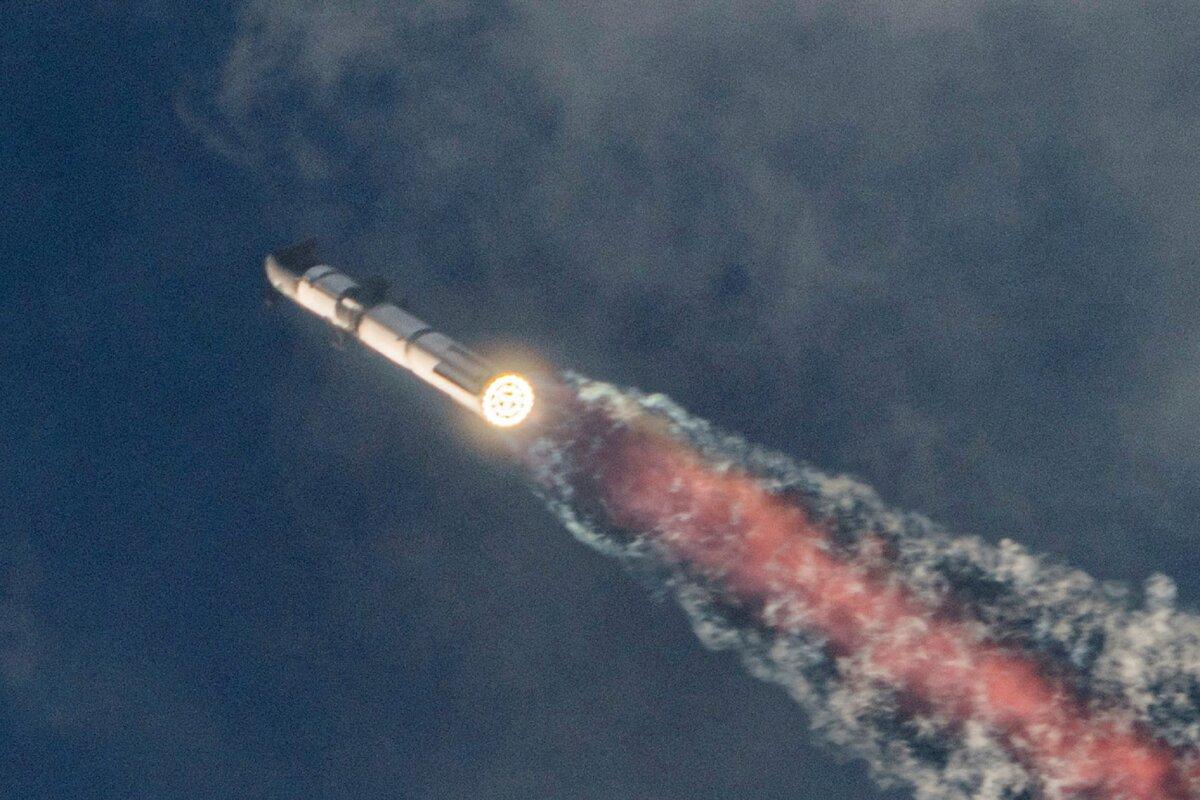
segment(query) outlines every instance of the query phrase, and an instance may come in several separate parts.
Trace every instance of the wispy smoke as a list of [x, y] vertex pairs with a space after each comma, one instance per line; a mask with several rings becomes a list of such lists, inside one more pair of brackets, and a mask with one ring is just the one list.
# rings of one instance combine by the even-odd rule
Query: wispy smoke
[[[479, 326], [462, 336], [501, 330], [594, 373], [662, 388], [727, 421], [724, 399], [737, 390], [752, 436], [869, 475], [893, 495], [971, 530], [1023, 530], [1023, 539], [1115, 573], [1153, 569], [1149, 550], [1123, 533], [1136, 523], [1163, 548], [1180, 547], [1200, 517], [1192, 490], [1197, 451], [1198, 255], [1200, 68], [1194, 57], [1200, 6], [1179, 0], [1154, 4], [977, 0], [750, 0], [740, 3], [533, 2], [249, 0], [208, 106], [192, 127], [219, 152], [257, 163], [279, 201], [267, 220], [281, 238], [305, 229], [355, 248], [343, 261], [395, 270], [415, 299]], [[806, 421], [780, 431], [776, 419]], [[1078, 535], [1055, 539], [1071, 523]]]
[[672, 591], [691, 618], [697, 635], [712, 649], [735, 649], [755, 676], [783, 685], [829, 741], [864, 758], [883, 784], [908, 783], [920, 798], [1106, 797], [1141, 798], [1194, 796], [1200, 730], [1200, 618], [1174, 609], [1174, 584], [1161, 574], [1148, 580], [1141, 603], [1127, 590], [1037, 557], [1010, 540], [993, 547], [973, 537], [950, 536], [923, 517], [891, 510], [866, 486], [761, 450], [684, 412], [662, 395], [647, 395], [568, 375], [563, 415], [522, 451], [536, 485], [573, 535]]
[[[282, 201], [272, 224], [319, 231], [359, 249], [345, 263], [394, 264], [415, 298], [485, 332], [501, 330], [590, 371], [663, 387], [720, 420], [743, 420], [753, 438], [869, 475], [885, 492], [966, 530], [1006, 531], [1107, 574], [1140, 574], [1187, 555], [1196, 518], [1197, 371], [1197, 139], [1200, 6], [1178, 0], [1154, 4], [955, 1], [535, 3], [249, 0], [215, 94], [212, 130], [260, 158]], [[921, 519], [887, 511], [864, 489], [723, 440], [724, 458], [795, 494], [849, 548], [867, 529], [891, 544], [888, 575], [1048, 665], [1090, 704], [1111, 701], [1149, 721], [1163, 741], [1192, 742], [1193, 622], [1171, 610], [1169, 582], [1151, 581], [1144, 601], [1005, 545], [996, 548], [939, 534]], [[813, 677], [813, 719], [844, 740], [858, 729], [820, 720], [873, 694], [845, 691], [838, 706]], [[709, 633], [750, 653], [746, 632], [707, 607]], [[579, 535], [622, 555], [634, 545], [590, 526]], [[648, 553], [630, 560], [665, 581], [673, 570]], [[604, 512], [577, 495], [571, 508], [589, 526]], [[910, 744], [917, 764], [939, 763], [922, 750], [935, 736]], [[578, 456], [562, 439], [545, 456]]]

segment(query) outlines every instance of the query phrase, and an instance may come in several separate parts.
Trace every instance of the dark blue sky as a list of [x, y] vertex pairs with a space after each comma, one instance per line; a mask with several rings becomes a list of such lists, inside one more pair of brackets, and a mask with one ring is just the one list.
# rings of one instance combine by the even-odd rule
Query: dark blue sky
[[819, 747], [786, 697], [695, 642], [681, 614], [565, 534], [457, 413], [372, 357], [332, 348], [318, 325], [262, 303], [261, 255], [309, 233], [348, 271], [392, 276], [418, 311], [485, 350], [521, 345], [567, 368], [656, 391], [758, 442], [872, 482], [889, 501], [993, 540], [1007, 535], [1103, 577], [1139, 583], [1156, 570], [1172, 574], [1188, 607], [1200, 598], [1194, 530], [1200, 513], [1200, 364], [1197, 115], [1200, 110], [1200, 13], [1188, 2], [1087, 9], [1050, 4], [750, 2], [736, 12], [708, 3], [418, 4], [266, 0], [188, 8], [145, 2], [10, 4], [0, 34], [5, 249], [0, 295], [10, 325], [0, 347], [0, 483], [0, 798], [880, 797], [864, 773]]

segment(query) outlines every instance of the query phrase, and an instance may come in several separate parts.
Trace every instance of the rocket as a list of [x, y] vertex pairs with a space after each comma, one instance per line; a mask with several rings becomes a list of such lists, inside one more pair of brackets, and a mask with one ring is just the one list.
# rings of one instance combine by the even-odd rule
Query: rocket
[[521, 374], [493, 367], [473, 352], [388, 300], [384, 283], [376, 278], [359, 282], [318, 260], [313, 240], [268, 254], [263, 265], [272, 288], [307, 310], [356, 339], [498, 427], [509, 428], [522, 424], [534, 409], [535, 395], [531, 382]]

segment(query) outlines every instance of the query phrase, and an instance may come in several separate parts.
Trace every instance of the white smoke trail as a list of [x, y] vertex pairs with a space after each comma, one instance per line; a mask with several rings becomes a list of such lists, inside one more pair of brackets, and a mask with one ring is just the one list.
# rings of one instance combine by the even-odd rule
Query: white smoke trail
[[[923, 517], [887, 508], [870, 488], [847, 477], [832, 476], [782, 455], [761, 450], [690, 415], [663, 395], [646, 395], [568, 374], [564, 379], [577, 408], [527, 446], [526, 457], [536, 486], [556, 515], [581, 542], [625, 561], [631, 568], [670, 590], [689, 614], [696, 634], [708, 648], [737, 651], [754, 676], [781, 685], [807, 712], [815, 729], [841, 750], [863, 757], [881, 785], [908, 784], [920, 800], [1063, 796], [1067, 789], [1053, 784], [1007, 747], [1002, 734], [977, 719], [952, 719], [918, 703], [881, 678], [861, 653], [834, 654], [819, 631], [767, 625], [733, 601], [711, 574], [700, 575], [668, 557], [646, 535], [616, 527], [594, 495], [595, 466], [588, 458], [612, 431], [646, 419], [699, 454], [713, 473], [746, 472], [767, 492], [788, 497], [829, 533], [829, 549], [859, 564], [878, 566], [936, 614], [955, 618], [985, 641], [1024, 652], [1096, 715], [1118, 715], [1177, 753], [1193, 753], [1200, 743], [1200, 617], [1174, 608], [1175, 585], [1163, 574], [1148, 579], [1140, 603], [1134, 593], [1037, 556], [1008, 539], [995, 546], [974, 537], [950, 535]], [[577, 424], [580, 417], [603, 420], [602, 429]]]

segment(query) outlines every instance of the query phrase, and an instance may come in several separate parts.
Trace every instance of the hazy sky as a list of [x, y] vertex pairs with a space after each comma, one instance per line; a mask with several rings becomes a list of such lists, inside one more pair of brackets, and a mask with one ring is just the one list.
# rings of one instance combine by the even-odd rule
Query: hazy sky
[[1159, 570], [1179, 581], [1181, 606], [1200, 603], [1195, 537], [1200, 511], [1200, 155], [1200, 7], [1192, 3], [830, 2], [219, 2], [184, 11], [167, 2], [14, 3], [1, 30], [6, 260], [0, 283], [10, 331], [0, 342], [0, 481], [10, 499], [0, 509], [0, 798], [878, 798], [864, 770], [818, 746], [785, 696], [695, 643], [682, 614], [566, 535], [456, 411], [363, 352], [333, 348], [316, 323], [262, 304], [261, 255], [311, 233], [347, 271], [391, 277], [415, 310], [485, 351], [517, 347], [594, 376], [658, 391], [750, 439], [873, 484], [888, 501], [992, 540], [1008, 536], [1104, 577], [1137, 583]]

